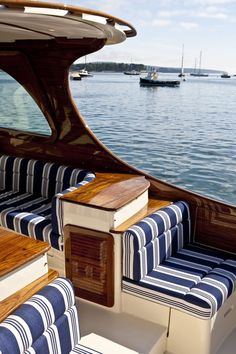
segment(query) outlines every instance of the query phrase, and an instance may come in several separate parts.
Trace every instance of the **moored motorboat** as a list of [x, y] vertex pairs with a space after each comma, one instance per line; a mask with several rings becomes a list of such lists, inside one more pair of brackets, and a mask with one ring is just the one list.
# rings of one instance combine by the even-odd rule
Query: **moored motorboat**
[[221, 78], [230, 78], [231, 76], [226, 72], [224, 72], [221, 76]]
[[124, 74], [127, 75], [135, 75], [136, 76], [141, 74], [137, 71], [135, 70], [128, 70], [130, 71], [125, 71]]
[[158, 76], [156, 72], [149, 72], [147, 76], [145, 77], [140, 77], [140, 86], [155, 86], [166, 87], [164, 86], [171, 87], [175, 87], [180, 85], [180, 81], [178, 80], [162, 80], [158, 79]]
[[71, 80], [75, 80], [80, 81], [81, 79], [81, 74], [80, 76], [79, 72], [73, 72], [70, 74], [70, 78]]
[[[0, 350], [1, 354], [34, 353], [73, 354], [77, 353], [164, 354], [227, 354], [219, 349], [223, 342], [230, 343], [229, 336], [236, 327], [236, 207], [180, 188], [147, 174], [124, 162], [103, 145], [87, 125], [73, 101], [68, 80], [71, 63], [88, 53], [95, 52], [106, 45], [120, 43], [136, 34], [135, 28], [125, 21], [105, 13], [68, 5], [26, 1], [2, 0], [0, 11], [0, 63], [2, 86], [1, 94], [0, 165], [0, 261]], [[23, 235], [35, 242], [22, 242]], [[4, 284], [7, 284], [7, 297], [4, 299]], [[235, 338], [232, 339], [231, 354], [235, 348]], [[151, 160], [158, 165], [159, 154]], [[154, 131], [149, 139], [158, 139]], [[70, 279], [58, 278], [58, 272]], [[9, 113], [9, 107], [14, 107], [13, 113]], [[9, 80], [10, 90], [5, 89]]]
[[78, 73], [79, 74], [81, 78], [86, 77], [92, 77], [93, 75], [89, 72], [86, 70], [86, 68], [79, 70]]

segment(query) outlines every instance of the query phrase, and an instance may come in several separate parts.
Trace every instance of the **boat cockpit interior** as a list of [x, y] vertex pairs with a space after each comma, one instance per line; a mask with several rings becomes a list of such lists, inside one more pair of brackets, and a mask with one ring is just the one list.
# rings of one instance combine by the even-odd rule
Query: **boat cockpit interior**
[[72, 63], [79, 58], [102, 49], [106, 45], [118, 44], [136, 35], [136, 29], [126, 21], [108, 14], [75, 6], [45, 2], [16, 0], [0, 0], [0, 278], [0, 354], [55, 354], [84, 353], [123, 354], [230, 354], [227, 345], [234, 349], [233, 339], [236, 328], [236, 207], [177, 187], [147, 174], [123, 161], [102, 144], [86, 123], [74, 102], [70, 89], [69, 72]]

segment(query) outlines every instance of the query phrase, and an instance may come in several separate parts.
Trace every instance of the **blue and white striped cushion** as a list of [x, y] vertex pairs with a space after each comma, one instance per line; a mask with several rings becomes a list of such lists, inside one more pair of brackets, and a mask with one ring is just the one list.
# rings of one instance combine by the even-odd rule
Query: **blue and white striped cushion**
[[61, 197], [66, 194], [77, 189], [78, 188], [85, 185], [90, 182], [96, 177], [93, 173], [87, 173], [87, 175], [85, 176], [83, 181], [73, 186], [66, 189], [61, 192], [56, 194], [52, 199], [52, 213], [51, 217], [52, 221], [52, 228], [53, 232], [59, 234], [59, 235], [63, 235], [63, 221], [62, 204]]
[[212, 256], [213, 252], [198, 247], [190, 246], [190, 247], [179, 251], [175, 256], [169, 258], [138, 282], [127, 279], [123, 279], [123, 290], [128, 293], [175, 308], [179, 309], [190, 314], [203, 319], [208, 319], [214, 316], [214, 315], [236, 288], [236, 261], [232, 260], [224, 260], [223, 258]]
[[123, 234], [123, 274], [124, 276], [134, 280], [139, 280], [156, 266], [179, 250], [190, 241], [190, 214], [188, 204], [181, 201], [175, 203], [152, 214], [130, 228]]
[[80, 337], [77, 311], [75, 305], [75, 298], [73, 288], [71, 283], [68, 279], [62, 278], [58, 278], [27, 301], [22, 305], [0, 324], [0, 351], [2, 354], [35, 353], [39, 354], [54, 353], [69, 353], [78, 342]]
[[77, 344], [70, 353], [71, 354], [104, 354], [81, 344]]
[[47, 198], [51, 198], [56, 194], [83, 181], [87, 177], [96, 177], [88, 171], [61, 165], [54, 163], [45, 163], [41, 161], [4, 155], [0, 157], [0, 190], [9, 190], [29, 193]]
[[1, 225], [34, 238], [48, 242], [55, 248], [61, 250], [63, 249], [63, 228], [61, 196], [91, 181], [95, 178], [94, 174], [86, 170], [82, 170], [60, 165], [53, 163], [44, 163], [40, 161], [26, 159], [4, 155], [0, 157], [0, 219]]

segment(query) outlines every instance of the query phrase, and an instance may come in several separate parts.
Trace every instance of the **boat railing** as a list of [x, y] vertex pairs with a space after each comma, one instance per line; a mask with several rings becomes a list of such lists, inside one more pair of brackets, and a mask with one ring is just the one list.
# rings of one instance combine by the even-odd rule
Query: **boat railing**
[[10, 8], [15, 8], [19, 9], [24, 8], [25, 11], [30, 12], [30, 9], [42, 9], [40, 10], [46, 9], [46, 11], [51, 10], [49, 9], [56, 10], [63, 10], [67, 12], [62, 15], [73, 15], [80, 16], [86, 20], [86, 15], [89, 15], [89, 20], [99, 22], [98, 19], [99, 18], [103, 19], [104, 24], [108, 24], [111, 26], [115, 27], [116, 25], [128, 28], [123, 30], [127, 38], [128, 37], [132, 37], [136, 35], [136, 29], [129, 23], [119, 18], [98, 10], [93, 10], [82, 7], [64, 4], [56, 3], [50, 3], [38, 1], [37, 2], [29, 1], [7, 0], [2, 0], [0, 5]]

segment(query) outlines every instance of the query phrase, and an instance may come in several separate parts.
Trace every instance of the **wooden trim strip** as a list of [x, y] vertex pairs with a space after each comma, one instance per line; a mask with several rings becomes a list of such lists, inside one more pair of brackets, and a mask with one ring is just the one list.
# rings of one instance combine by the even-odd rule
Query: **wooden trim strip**
[[110, 230], [111, 233], [120, 233], [118, 234], [125, 232], [128, 228], [142, 220], [144, 218], [160, 209], [169, 205], [173, 203], [171, 201], [155, 199], [150, 198], [148, 202], [148, 205], [141, 210], [133, 216], [120, 225], [116, 228]]
[[48, 273], [35, 281], [31, 283], [22, 289], [0, 302], [0, 322], [1, 322], [6, 318], [15, 310], [22, 304], [26, 301], [36, 293], [46, 286], [58, 277], [58, 272], [55, 271], [51, 269], [49, 269]]

